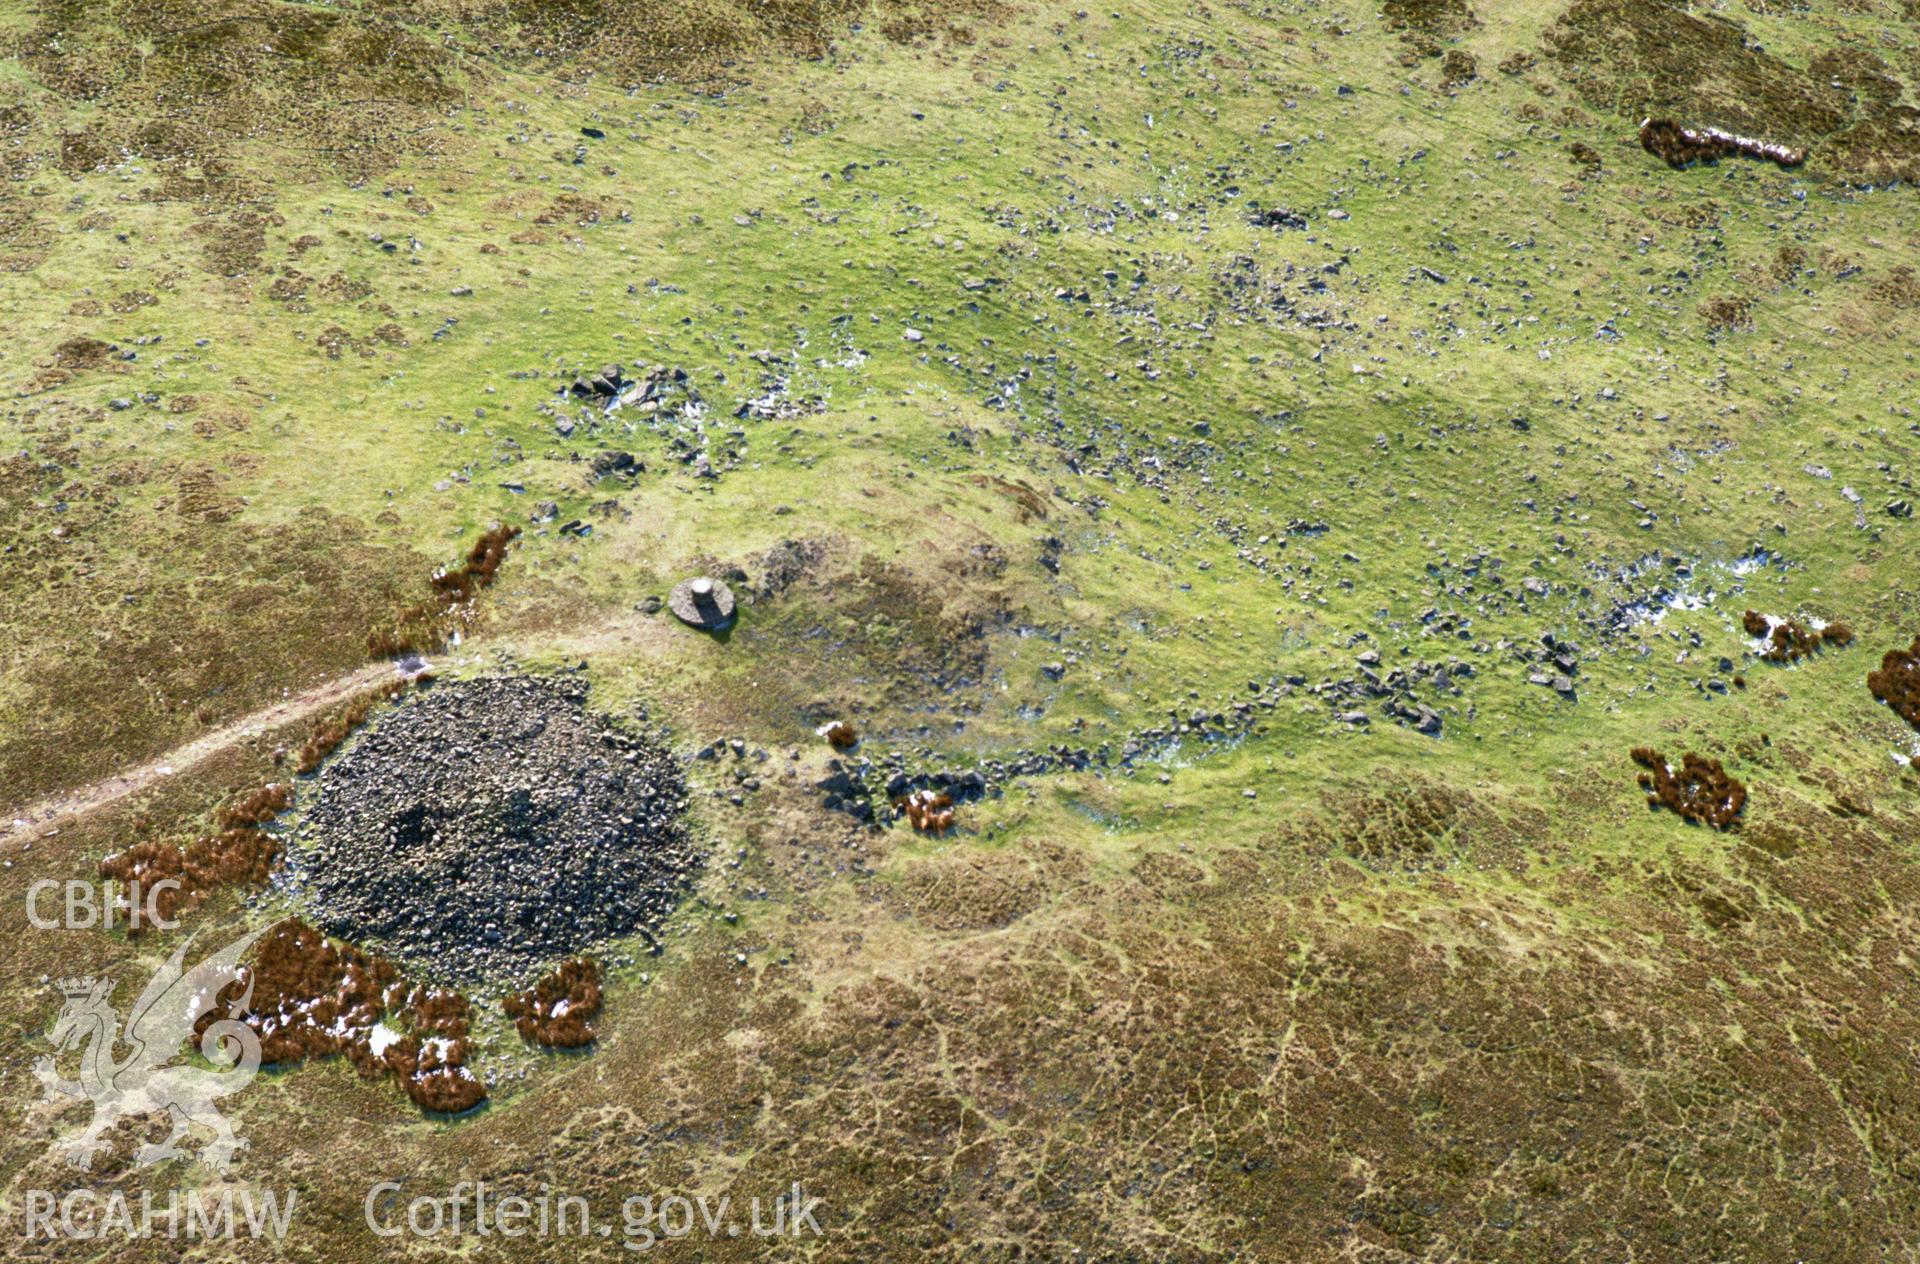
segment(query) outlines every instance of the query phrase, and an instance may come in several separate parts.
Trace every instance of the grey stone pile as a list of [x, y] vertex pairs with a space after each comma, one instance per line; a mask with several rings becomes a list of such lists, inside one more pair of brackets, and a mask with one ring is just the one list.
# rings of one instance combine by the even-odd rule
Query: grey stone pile
[[656, 933], [700, 863], [682, 822], [688, 799], [681, 768], [662, 746], [587, 709], [585, 682], [565, 678], [501, 677], [445, 683], [396, 707], [325, 769], [318, 798], [289, 848], [290, 881], [318, 926], [333, 935], [389, 955], [416, 975], [466, 984], [522, 980], [548, 964], [618, 936]]

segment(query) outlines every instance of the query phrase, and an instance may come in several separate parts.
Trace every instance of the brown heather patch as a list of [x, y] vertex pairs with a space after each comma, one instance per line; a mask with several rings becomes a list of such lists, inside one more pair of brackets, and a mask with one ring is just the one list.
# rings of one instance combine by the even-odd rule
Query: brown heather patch
[[566, 192], [554, 198], [549, 205], [534, 217], [533, 223], [541, 226], [569, 225], [580, 227], [589, 227], [600, 222], [603, 218], [613, 213], [608, 204], [603, 200]]
[[1404, 38], [1421, 45], [1429, 45], [1435, 41], [1455, 38], [1479, 26], [1479, 22], [1468, 0], [1381, 0], [1381, 15], [1388, 29], [1401, 32]]
[[1754, 327], [1753, 313], [1754, 303], [1750, 297], [1739, 295], [1721, 295], [1710, 299], [1699, 308], [1699, 314], [1710, 332], [1751, 331]]
[[160, 165], [163, 196], [199, 198], [233, 192], [238, 171], [235, 156], [256, 142], [271, 146], [279, 174], [327, 171], [366, 175], [385, 168], [402, 155], [426, 151], [425, 127], [462, 98], [460, 62], [438, 40], [379, 13], [304, 8], [258, 0], [52, 0], [33, 11], [34, 23], [15, 27], [0, 50], [23, 63], [39, 82], [64, 101], [86, 104], [97, 123], [63, 137], [58, 159], [68, 171], [91, 170], [118, 159], [122, 147]]
[[[1676, 205], [1655, 205], [1647, 207], [1644, 213], [1653, 221], [1670, 226], [1697, 230], [1717, 228], [1722, 222], [1726, 212], [1725, 206], [1714, 199], [1708, 198]], [[1665, 190], [1661, 199], [1665, 201]]]
[[1156, 849], [1149, 850], [1134, 863], [1129, 876], [1154, 898], [1181, 901], [1199, 897], [1207, 892], [1207, 872], [1191, 859], [1171, 851]]
[[1761, 655], [1765, 661], [1781, 664], [1793, 663], [1812, 656], [1827, 646], [1843, 648], [1851, 644], [1856, 637], [1849, 625], [1839, 622], [1828, 624], [1816, 633], [1798, 620], [1789, 618], [1772, 625], [1765, 616], [1754, 610], [1747, 610], [1743, 617], [1743, 627], [1751, 637], [1766, 637], [1767, 647]]
[[194, 463], [182, 468], [175, 485], [174, 510], [180, 517], [204, 524], [218, 524], [227, 522], [239, 515], [247, 503], [239, 496], [225, 491], [219, 474], [210, 464]]
[[1898, 265], [1889, 270], [1886, 276], [1875, 281], [1869, 292], [1872, 299], [1898, 310], [1920, 309], [1920, 277], [1910, 265]]
[[537, 49], [540, 59], [528, 63], [570, 79], [601, 78], [624, 88], [664, 80], [717, 85], [741, 80], [746, 62], [768, 57], [824, 58], [834, 39], [856, 21], [869, 21], [888, 39], [899, 44], [972, 44], [978, 27], [1003, 22], [1014, 10], [999, 0], [963, 0], [937, 5], [918, 0], [883, 0], [871, 6], [852, 0], [772, 0], [751, 4], [728, 0], [695, 6], [660, 0], [506, 0], [504, 22], [489, 7], [459, 2], [453, 8], [484, 23], [488, 34], [506, 40], [508, 55], [523, 59]]
[[526, 991], [506, 996], [502, 1009], [513, 1021], [522, 1040], [552, 1048], [580, 1048], [592, 1043], [597, 1035], [594, 1023], [603, 1007], [600, 968], [592, 958], [570, 959]]
[[374, 293], [374, 287], [364, 279], [350, 278], [337, 271], [330, 274], [319, 286], [319, 295], [330, 301], [340, 303], [355, 303], [367, 298]]
[[296, 306], [295, 310], [306, 310], [304, 300], [313, 281], [312, 277], [289, 266], [283, 268], [281, 274], [268, 287], [267, 296], [270, 300]]
[[24, 385], [23, 392], [30, 394], [45, 391], [72, 381], [82, 374], [116, 366], [116, 347], [101, 340], [77, 335], [63, 341], [54, 348], [48, 359], [37, 364], [37, 371]]
[[[311, 773], [359, 727], [366, 721], [375, 705], [398, 696], [408, 687], [409, 681], [396, 679], [367, 690], [315, 723], [308, 737], [293, 754], [292, 762], [295, 774], [303, 775]], [[414, 680], [432, 679], [429, 674], [423, 673]]]
[[[365, 629], [398, 598], [392, 575], [418, 570], [417, 555], [373, 544], [356, 521], [315, 510], [275, 526], [234, 520], [212, 525], [171, 512], [150, 514], [147, 501], [173, 477], [163, 462], [96, 470], [76, 454], [60, 454], [60, 470], [45, 474], [32, 463], [21, 494], [0, 494], [0, 536], [15, 546], [0, 577], [0, 633], [8, 642], [20, 700], [0, 738], [0, 785], [7, 800], [26, 803], [139, 762], [328, 675], [363, 665]], [[99, 491], [83, 498], [69, 490], [68, 537], [54, 540], [39, 521], [31, 488], [56, 479], [65, 488], [78, 478]], [[190, 555], [194, 567], [157, 569], [151, 558]], [[76, 608], [71, 577], [85, 573], [89, 598]]]
[[331, 360], [338, 360], [350, 352], [363, 358], [373, 358], [383, 345], [400, 349], [411, 345], [403, 328], [395, 322], [387, 322], [373, 329], [366, 336], [357, 336], [344, 326], [337, 324], [330, 325], [315, 336], [315, 351]]
[[[232, 885], [255, 889], [265, 886], [281, 853], [279, 841], [260, 829], [292, 804], [292, 786], [282, 782], [271, 782], [222, 806], [214, 815], [219, 832], [181, 846], [161, 840], [142, 841], [100, 862], [99, 875], [116, 880], [130, 888], [124, 906], [129, 935], [148, 929], [141, 924], [147, 901], [145, 893], [152, 892], [152, 905], [161, 920], [171, 922], [203, 904], [220, 887]], [[155, 891], [155, 883], [169, 880], [177, 885]]]
[[1920, 729], [1920, 636], [1916, 636], [1911, 646], [1905, 650], [1889, 650], [1883, 657], [1881, 667], [1867, 676], [1867, 684], [1874, 697], [1884, 703], [1916, 729]]
[[1025, 524], [1035, 519], [1046, 520], [1049, 516], [1049, 503], [1045, 496], [1035, 490], [1024, 481], [1012, 481], [995, 476], [983, 475], [974, 475], [971, 480], [974, 484], [993, 491], [1013, 502], [1016, 507], [1016, 521]]
[[974, 932], [1004, 929], [1041, 907], [1054, 891], [1085, 880], [1085, 858], [1075, 849], [1053, 842], [1028, 842], [1003, 850], [983, 851], [963, 844], [930, 856], [899, 860], [898, 878], [886, 894], [887, 902], [926, 928], [942, 932]]
[[1462, 843], [1468, 796], [1449, 787], [1420, 780], [1403, 780], [1372, 790], [1322, 793], [1323, 817], [1342, 853], [1371, 865], [1417, 868], [1433, 863], [1449, 846]]
[[892, 0], [884, 6], [879, 29], [893, 43], [912, 46], [947, 45], [970, 47], [978, 42], [980, 28], [1004, 24], [1016, 11], [1014, 6], [997, 0], [967, 0], [954, 4], [934, 4], [919, 0]]
[[426, 600], [398, 608], [389, 622], [373, 628], [366, 636], [367, 652], [375, 657], [394, 657], [410, 653], [423, 653], [440, 649], [453, 632], [470, 623], [472, 599], [482, 590], [490, 586], [512, 540], [522, 533], [518, 526], [500, 524], [488, 529], [474, 542], [460, 566], [436, 573], [430, 581], [433, 595]]
[[1684, 754], [1680, 769], [1676, 772], [1658, 751], [1642, 746], [1631, 751], [1632, 760], [1646, 770], [1638, 779], [1641, 788], [1649, 792], [1647, 801], [1650, 807], [1670, 809], [1688, 822], [1707, 824], [1724, 831], [1735, 825], [1747, 799], [1745, 786], [1726, 773], [1720, 761], [1689, 751]]
[[1449, 49], [1442, 57], [1440, 68], [1443, 88], [1454, 89], [1464, 86], [1478, 77], [1478, 63], [1474, 56], [1465, 49]]
[[[1309, 856], [1342, 855], [1373, 871], [1438, 871], [1463, 858], [1480, 867], [1522, 866], [1530, 853], [1561, 825], [1555, 817], [1519, 799], [1470, 791], [1420, 775], [1379, 769], [1370, 781], [1321, 790], [1317, 810], [1290, 814], [1275, 835], [1288, 852]], [[1580, 786], [1554, 792], [1556, 798], [1581, 795]]]
[[264, 268], [267, 228], [283, 226], [285, 218], [275, 213], [243, 208], [217, 218], [205, 219], [189, 227], [186, 233], [200, 244], [203, 268], [214, 275], [230, 277], [258, 273]]
[[1904, 94], [1904, 85], [1883, 59], [1855, 44], [1844, 49], [1836, 48], [1821, 52], [1808, 63], [1807, 74], [1818, 82], [1836, 83], [1861, 97], [1866, 105], [1877, 111], [1897, 103]]
[[1920, 109], [1902, 103], [1871, 114], [1858, 123], [1822, 141], [1819, 152], [1822, 163], [1862, 182], [1883, 184], [1897, 180], [1911, 183], [1920, 179]]
[[[203, 438], [217, 438], [224, 434], [243, 433], [252, 427], [251, 414], [239, 405], [217, 404], [207, 409], [204, 415], [197, 417], [193, 424], [193, 431]], [[190, 396], [179, 396], [169, 400], [169, 411], [177, 413], [193, 413], [199, 411], [199, 400]]]
[[1827, 246], [1821, 246], [1817, 258], [1818, 265], [1825, 273], [1836, 278], [1843, 278], [1862, 271], [1858, 257], [1850, 253]]
[[1576, 0], [1545, 35], [1545, 51], [1571, 86], [1591, 105], [1636, 118], [1671, 116], [1723, 127], [1728, 131], [1801, 143], [1837, 129], [1848, 121], [1835, 94], [1799, 69], [1747, 46], [1740, 26], [1728, 20], [1691, 14], [1654, 0]]
[[[468, 999], [458, 992], [408, 984], [391, 962], [331, 940], [298, 919], [289, 919], [270, 930], [258, 943], [253, 960], [223, 994], [229, 1003], [251, 992], [250, 1001], [239, 1017], [261, 1036], [263, 1063], [285, 1064], [342, 1054], [364, 1078], [391, 1075], [414, 1102], [432, 1113], [460, 1113], [486, 1099], [485, 1087], [464, 1066], [468, 1050]], [[376, 1023], [393, 1029], [395, 1036], [377, 1055], [371, 1046]]]

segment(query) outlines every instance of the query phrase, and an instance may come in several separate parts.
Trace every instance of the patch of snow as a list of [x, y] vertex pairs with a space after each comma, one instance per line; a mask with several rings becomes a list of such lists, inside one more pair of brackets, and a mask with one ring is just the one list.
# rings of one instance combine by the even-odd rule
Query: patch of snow
[[369, 1033], [369, 1051], [376, 1058], [382, 1056], [385, 1050], [400, 1038], [400, 1034], [387, 1027], [384, 1023], [375, 1023]]

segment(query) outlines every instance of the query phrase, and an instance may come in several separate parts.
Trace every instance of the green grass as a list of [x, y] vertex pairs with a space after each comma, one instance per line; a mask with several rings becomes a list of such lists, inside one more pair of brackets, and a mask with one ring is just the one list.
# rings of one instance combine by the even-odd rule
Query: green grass
[[[1616, 1221], [1660, 1251], [1757, 1260], [1908, 1238], [1901, 1072], [1913, 993], [1897, 963], [1913, 876], [1914, 737], [1865, 691], [1865, 672], [1914, 633], [1913, 524], [1882, 511], [1915, 474], [1913, 312], [1887, 284], [1916, 245], [1911, 189], [1853, 189], [1820, 152], [1799, 172], [1742, 162], [1672, 172], [1634, 142], [1640, 98], [1587, 96], [1549, 60], [1504, 73], [1561, 15], [1553, 9], [1484, 11], [1459, 38], [1479, 76], [1453, 89], [1371, 10], [1143, 5], [1029, 12], [917, 50], [863, 28], [818, 60], [751, 62], [728, 92], [559, 77], [454, 22], [463, 97], [374, 171], [307, 155], [282, 172], [283, 133], [221, 143], [238, 178], [196, 201], [150, 156], [80, 175], [28, 160], [5, 198], [0, 434], [11, 563], [0, 570], [0, 798], [12, 803], [108, 774], [359, 657], [365, 625], [496, 519], [526, 526], [452, 672], [590, 662], [597, 706], [649, 708], [687, 752], [734, 733], [775, 756], [745, 808], [705, 794], [698, 814], [718, 861], [663, 958], [616, 972], [606, 1049], [535, 1068], [478, 1121], [405, 1130], [423, 1171], [451, 1172], [474, 1133], [540, 1170], [579, 1180], [602, 1119], [677, 1139], [613, 1172], [637, 1183], [679, 1162], [773, 1176], [782, 1147], [814, 1142], [845, 1200], [838, 1259], [885, 1240], [915, 1258], [967, 1241], [1166, 1258], [1388, 1250], [1431, 1259], [1621, 1253]], [[1052, 744], [1096, 747], [1303, 676], [1242, 738], [1110, 773], [1016, 779], [941, 839], [859, 835], [818, 807], [822, 718], [851, 716], [872, 753], [956, 765]], [[707, 482], [630, 412], [558, 435], [555, 391], [608, 361], [682, 366], [709, 405], [707, 436], [739, 462]], [[713, 641], [636, 608], [694, 570], [745, 569], [787, 539], [819, 542], [820, 565]], [[1628, 749], [1715, 755], [1753, 794], [1743, 829], [1720, 835], [1645, 809]], [[1437, 740], [1310, 689], [1354, 677], [1363, 649], [1394, 666], [1467, 660]], [[250, 1121], [281, 1143], [313, 1145], [331, 1111], [402, 1124], [394, 1097], [310, 1067], [276, 1080]], [[1826, 8], [1735, 15], [1792, 68], [1850, 39], [1911, 34], [1906, 17]], [[1739, 619], [1747, 607], [1848, 621], [1859, 640], [1788, 669], [1755, 662]], [[31, 64], [6, 63], [0, 82], [34, 113], [22, 150], [133, 106], [71, 99]], [[1354, 812], [1426, 788], [1447, 800], [1445, 828], [1356, 832]], [[761, 386], [772, 351], [823, 410], [771, 421], [731, 417]], [[1614, 629], [1612, 607], [1672, 584], [1678, 558], [1713, 604]], [[1580, 645], [1577, 702], [1527, 682], [1543, 632]], [[109, 824], [37, 850], [33, 873], [79, 874], [119, 842]], [[57, 383], [43, 376], [58, 343], [84, 333], [138, 353]], [[1724, 294], [1751, 300], [1752, 329], [1710, 331], [1700, 308]], [[629, 483], [590, 474], [599, 448], [631, 450], [648, 468]], [[231, 500], [207, 521], [181, 514], [182, 485]], [[1250, 226], [1252, 203], [1306, 215], [1304, 231]], [[734, 1107], [762, 1097], [809, 1116], [776, 1123]], [[31, 1031], [45, 1007], [24, 984], [8, 1015]], [[19, 951], [20, 979], [54, 969], [52, 948]], [[1885, 50], [1909, 99], [1920, 67]], [[1785, 563], [1735, 574], [1756, 547]]]

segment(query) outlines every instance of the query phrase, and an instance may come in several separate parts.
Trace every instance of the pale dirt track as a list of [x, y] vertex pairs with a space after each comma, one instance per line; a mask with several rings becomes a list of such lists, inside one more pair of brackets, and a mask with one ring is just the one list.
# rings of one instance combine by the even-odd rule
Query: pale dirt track
[[[0, 806], [0, 850], [42, 835], [149, 786], [163, 778], [182, 773], [250, 737], [308, 717], [341, 702], [368, 687], [396, 678], [396, 664], [383, 660], [330, 680], [243, 717], [239, 717], [143, 764], [21, 808]], [[640, 625], [618, 623], [590, 626], [548, 645], [562, 654], [590, 653], [616, 645], [657, 658], [673, 643], [658, 620]]]
[[234, 720], [148, 762], [84, 787], [79, 787], [20, 808], [0, 808], [0, 846], [15, 844], [58, 828], [82, 816], [146, 788], [165, 777], [183, 773], [249, 737], [298, 721], [339, 703], [370, 686], [395, 677], [395, 666], [381, 661], [331, 679], [304, 692]]

